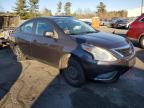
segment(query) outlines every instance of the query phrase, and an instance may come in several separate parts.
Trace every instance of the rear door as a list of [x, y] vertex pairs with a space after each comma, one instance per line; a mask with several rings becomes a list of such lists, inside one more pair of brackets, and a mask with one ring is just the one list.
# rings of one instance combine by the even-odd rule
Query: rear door
[[34, 34], [34, 29], [35, 21], [33, 20], [31, 21], [29, 21], [23, 24], [14, 35], [20, 48], [23, 52], [25, 55], [31, 56], [31, 52], [30, 43], [32, 41], [32, 37]]
[[[47, 19], [42, 19], [44, 20], [40, 19], [42, 20], [37, 20], [36, 26], [35, 29], [35, 36], [33, 36], [33, 41], [31, 42], [32, 56], [45, 62], [47, 62], [57, 67], [59, 64], [60, 58], [63, 52], [63, 47], [60, 43], [59, 45], [59, 41], [60, 41], [54, 27]], [[46, 32], [53, 32], [54, 34], [53, 38], [52, 36], [44, 36], [45, 31]], [[54, 36], [58, 38], [57, 39], [55, 38], [54, 37]]]

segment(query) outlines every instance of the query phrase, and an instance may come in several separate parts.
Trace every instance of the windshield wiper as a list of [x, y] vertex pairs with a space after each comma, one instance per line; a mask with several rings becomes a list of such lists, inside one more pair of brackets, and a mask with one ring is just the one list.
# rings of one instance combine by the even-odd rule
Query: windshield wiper
[[71, 35], [78, 35], [91, 33], [97, 33], [99, 31], [87, 31], [87, 32], [75, 33], [68, 34]]
[[73, 33], [68, 34], [71, 35], [77, 35], [79, 34]]
[[88, 33], [97, 33], [97, 31], [87, 31], [89, 32], [85, 32]]
[[86, 31], [88, 32], [83, 32], [79, 34], [84, 34], [93, 33], [97, 33], [99, 31]]

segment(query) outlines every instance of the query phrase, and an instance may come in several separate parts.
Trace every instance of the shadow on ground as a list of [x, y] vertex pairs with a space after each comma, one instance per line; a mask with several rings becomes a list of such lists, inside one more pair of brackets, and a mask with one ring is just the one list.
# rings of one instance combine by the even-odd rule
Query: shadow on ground
[[0, 99], [2, 99], [3, 98], [6, 93], [7, 95], [7, 93], [18, 78], [20, 75], [22, 71], [22, 68], [21, 63], [17, 62], [16, 58], [10, 49], [11, 48], [1, 48], [0, 51]]
[[[63, 81], [63, 77], [61, 76], [56, 77], [47, 87], [35, 102], [32, 107], [33, 108], [143, 108], [144, 104], [143, 99], [144, 101], [144, 86], [142, 86], [144, 82], [144, 68], [140, 69], [136, 67], [135, 67], [123, 75], [118, 82], [110, 84], [106, 84], [93, 82], [88, 82], [87, 84], [80, 88], [74, 88], [68, 85]], [[137, 52], [137, 56], [141, 61], [143, 56], [144, 51], [142, 50], [141, 50]], [[138, 56], [141, 55], [141, 57]]]
[[[34, 73], [42, 77], [40, 78], [36, 77], [36, 80], [33, 81], [33, 84], [35, 83], [35, 85], [30, 91], [28, 94], [20, 95], [19, 98], [20, 99], [24, 98], [24, 102], [28, 104], [27, 99], [29, 99], [32, 101], [36, 99], [37, 100], [33, 103], [32, 108], [143, 108], [144, 104], [143, 102], [144, 98], [144, 86], [142, 86], [144, 83], [144, 68], [142, 69], [136, 67], [136, 66], [130, 71], [123, 75], [117, 83], [107, 84], [98, 83], [94, 82], [88, 82], [87, 84], [80, 88], [75, 88], [70, 86], [66, 83], [61, 75], [51, 76], [55, 79], [49, 80], [50, 81], [46, 84], [46, 88], [43, 90], [38, 98], [34, 97], [30, 97], [33, 92], [34, 91], [38, 89], [43, 83], [42, 81], [38, 83], [34, 81], [41, 80], [45, 81], [44, 80], [46, 74], [42, 75], [40, 72], [48, 71], [48, 68], [44, 69], [45, 65], [41, 68], [37, 68], [38, 64], [37, 65], [29, 70], [27, 70], [26, 77], [30, 77], [32, 80], [32, 76], [27, 75], [30, 71], [31, 69], [35, 69]], [[21, 64], [17, 62], [13, 55], [9, 49], [2, 49], [4, 50], [0, 50], [0, 60], [3, 62], [0, 62], [0, 89], [0, 93], [4, 93], [2, 96], [7, 93], [19, 76], [21, 74], [22, 68]], [[143, 50], [139, 50], [138, 52], [137, 50], [137, 56], [141, 61], [143, 56], [144, 51]], [[27, 86], [30, 86], [32, 83], [28, 83], [24, 90], [28, 89]], [[15, 105], [14, 108], [18, 108]], [[34, 63], [33, 61], [32, 64]]]
[[143, 85], [144, 81], [144, 70], [138, 69], [139, 68], [134, 68], [132, 71], [127, 73], [123, 76], [121, 78], [117, 83], [109, 84], [103, 84], [90, 82], [82, 87], [80, 88], [74, 88], [70, 86], [63, 82], [63, 78], [60, 76], [53, 80], [51, 84], [47, 86], [47, 87], [33, 105], [32, 108], [143, 108], [144, 104], [143, 102], [144, 98], [144, 90], [143, 92], [144, 87], [139, 85]]

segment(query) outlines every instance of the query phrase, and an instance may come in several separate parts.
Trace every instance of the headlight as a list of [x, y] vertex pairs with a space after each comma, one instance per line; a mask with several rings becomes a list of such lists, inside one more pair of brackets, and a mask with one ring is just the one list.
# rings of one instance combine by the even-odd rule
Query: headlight
[[88, 44], [82, 44], [82, 48], [86, 51], [92, 54], [95, 60], [102, 61], [115, 61], [118, 59], [112, 55], [111, 52], [110, 52], [105, 49], [98, 47]]

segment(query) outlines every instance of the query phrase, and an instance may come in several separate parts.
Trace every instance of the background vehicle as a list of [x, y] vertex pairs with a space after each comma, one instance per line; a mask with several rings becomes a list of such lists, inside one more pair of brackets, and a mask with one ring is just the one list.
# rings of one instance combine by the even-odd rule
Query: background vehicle
[[132, 17], [127, 19], [129, 19], [129, 22], [127, 24], [127, 28], [126, 26], [127, 30], [130, 26], [138, 17]]
[[100, 22], [100, 26], [108, 26], [110, 22], [109, 20], [105, 19], [101, 19]]
[[112, 18], [109, 23], [108, 27], [112, 27], [113, 28], [115, 23], [118, 22], [116, 21], [120, 19], [118, 18]]
[[130, 41], [125, 38], [111, 34], [100, 32], [94, 29], [90, 26], [81, 21], [77, 20], [73, 18], [65, 17], [47, 17], [42, 18], [38, 18], [30, 20], [26, 22], [16, 29], [13, 35], [14, 40], [11, 46], [16, 55], [19, 60], [25, 59], [27, 57], [31, 57], [43, 62], [50, 64], [60, 69], [66, 80], [69, 84], [76, 86], [80, 86], [85, 83], [86, 79], [92, 79], [97, 81], [106, 82], [113, 82], [118, 80], [120, 76], [129, 70], [135, 63], [135, 53], [134, 48]]
[[3, 45], [3, 39], [4, 39], [3, 35], [3, 31], [1, 29], [0, 32], [0, 47], [4, 46]]
[[119, 19], [114, 22], [116, 23], [113, 23], [113, 27], [116, 28], [125, 28], [126, 30], [127, 26], [128, 22], [129, 24], [129, 20], [127, 19]]
[[143, 14], [135, 20], [130, 26], [128, 31], [127, 34], [128, 37], [137, 41], [138, 41], [142, 48], [144, 48], [144, 14]]
[[8, 45], [9, 44], [8, 40], [8, 36], [7, 38], [6, 35], [9, 36], [9, 32], [7, 31], [5, 31], [1, 30], [0, 33], [0, 47], [4, 47]]

